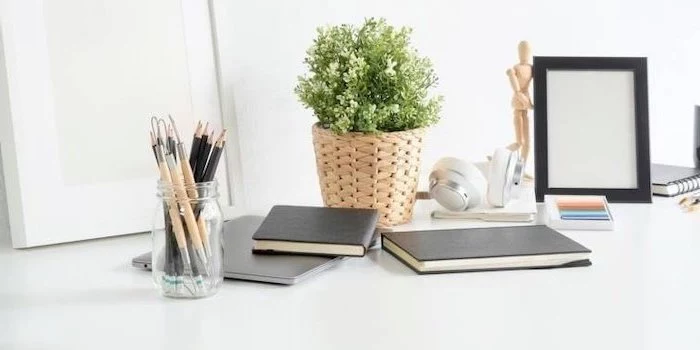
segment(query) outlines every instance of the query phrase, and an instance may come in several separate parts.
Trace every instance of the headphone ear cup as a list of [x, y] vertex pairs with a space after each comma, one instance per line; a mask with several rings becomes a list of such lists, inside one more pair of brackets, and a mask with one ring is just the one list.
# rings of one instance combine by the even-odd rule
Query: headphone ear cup
[[475, 207], [483, 202], [486, 191], [487, 183], [486, 179], [481, 172], [474, 164], [456, 158], [448, 157], [439, 160], [434, 166], [430, 176], [430, 194], [440, 205], [449, 210], [454, 211], [463, 211], [470, 207]]
[[513, 152], [504, 148], [497, 148], [494, 153], [491, 161], [489, 165], [489, 169], [487, 193], [487, 200], [490, 205], [497, 207], [504, 207], [509, 201], [511, 197], [511, 186], [515, 171], [515, 167], [518, 156], [517, 152]]

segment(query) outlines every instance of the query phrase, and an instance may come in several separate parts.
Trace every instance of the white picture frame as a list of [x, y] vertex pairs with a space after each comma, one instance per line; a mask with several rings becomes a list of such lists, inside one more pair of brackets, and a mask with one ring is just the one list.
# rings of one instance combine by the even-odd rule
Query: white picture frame
[[[0, 149], [13, 248], [22, 248], [149, 231], [151, 227], [156, 203], [157, 170], [148, 145], [149, 120], [152, 114], [174, 114], [188, 151], [196, 120], [205, 120], [218, 130], [229, 128], [225, 157], [217, 175], [220, 184], [221, 204], [226, 219], [246, 213], [235, 117], [222, 114], [218, 78], [216, 45], [212, 35], [212, 23], [208, 0], [194, 0], [142, 2], [135, 0], [98, 2], [108, 10], [124, 11], [124, 17], [105, 10], [105, 15], [116, 23], [105, 23], [86, 15], [79, 19], [62, 12], [61, 6], [76, 11], [95, 4], [82, 2], [66, 6], [38, 0], [0, 2]], [[84, 94], [86, 103], [110, 101], [114, 105], [84, 106], [79, 103]], [[76, 147], [75, 136], [88, 141], [84, 150]], [[134, 77], [133, 86], [124, 85], [121, 76]], [[113, 80], [99, 80], [93, 72], [102, 72]], [[159, 55], [164, 56], [155, 64], [142, 63]], [[120, 110], [119, 119], [106, 117]], [[88, 120], [95, 114], [104, 118], [97, 121]], [[164, 88], [152, 88], [154, 78], [163, 79], [154, 86]], [[90, 82], [95, 86], [81, 87], [80, 82]], [[83, 29], [72, 20], [85, 21]], [[171, 26], [165, 33], [158, 24]], [[109, 60], [115, 52], [124, 56]], [[60, 76], [72, 72], [70, 79]], [[147, 156], [153, 163], [147, 166]]]

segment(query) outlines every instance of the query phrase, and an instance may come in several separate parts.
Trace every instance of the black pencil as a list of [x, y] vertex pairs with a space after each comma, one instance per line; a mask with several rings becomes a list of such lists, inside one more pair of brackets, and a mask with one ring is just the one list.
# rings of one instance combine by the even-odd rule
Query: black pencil
[[202, 125], [201, 121], [199, 121], [195, 130], [193, 137], [189, 159], [190, 166], [193, 172], [196, 166], [197, 155], [199, 151], [202, 134]]
[[[203, 146], [204, 145], [202, 150], [201, 148], [198, 156], [195, 177], [196, 182], [202, 182], [203, 180], [204, 172], [207, 165], [207, 162], [209, 158], [210, 152], [212, 148], [213, 138], [213, 129], [209, 135], [202, 135]], [[204, 142], [206, 138], [207, 142]]]
[[220, 136], [218, 138], [213, 148], [204, 173], [202, 181], [205, 182], [213, 181], [218, 165], [221, 156], [223, 152], [223, 148], [225, 143], [226, 133], [227, 131], [224, 129]]
[[[198, 152], [197, 153], [196, 162], [198, 162], [201, 158], [201, 153], [203, 152], [209, 137], [208, 134], [209, 134], [208, 127], [209, 126], [208, 121], [204, 126], [202, 130], [200, 143]], [[192, 169], [194, 171], [196, 167]], [[206, 162], [206, 157], [205, 160]]]

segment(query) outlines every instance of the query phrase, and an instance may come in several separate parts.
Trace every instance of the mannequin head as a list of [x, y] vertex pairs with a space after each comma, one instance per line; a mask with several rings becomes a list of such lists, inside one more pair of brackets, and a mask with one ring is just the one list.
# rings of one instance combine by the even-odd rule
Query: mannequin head
[[530, 44], [526, 41], [521, 41], [518, 46], [519, 59], [520, 63], [529, 63], [531, 55], [531, 49]]

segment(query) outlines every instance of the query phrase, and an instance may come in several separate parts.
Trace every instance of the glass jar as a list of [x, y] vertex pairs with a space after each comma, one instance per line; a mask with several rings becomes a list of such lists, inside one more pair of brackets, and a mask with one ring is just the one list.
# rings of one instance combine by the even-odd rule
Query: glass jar
[[161, 181], [158, 185], [157, 197], [158, 197], [152, 233], [153, 246], [152, 263], [152, 274], [154, 283], [164, 296], [176, 298], [199, 298], [216, 294], [223, 281], [223, 247], [222, 243], [223, 217], [219, 203], [218, 185], [216, 181], [200, 183], [179, 188]]

